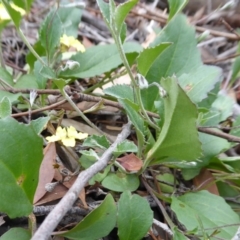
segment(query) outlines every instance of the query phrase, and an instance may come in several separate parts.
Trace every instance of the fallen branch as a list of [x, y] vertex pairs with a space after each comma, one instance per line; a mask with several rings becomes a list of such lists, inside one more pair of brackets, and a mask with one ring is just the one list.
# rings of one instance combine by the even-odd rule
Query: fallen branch
[[72, 186], [67, 193], [56, 206], [49, 214], [36, 232], [32, 238], [32, 240], [48, 240], [51, 234], [61, 220], [73, 205], [77, 198], [78, 198], [79, 194], [89, 180], [96, 174], [106, 167], [112, 156], [112, 154], [118, 144], [124, 140], [128, 137], [131, 131], [131, 123], [127, 123], [129, 124], [124, 125], [122, 132], [118, 136], [114, 143], [106, 150], [102, 156], [99, 161], [98, 161], [89, 168], [84, 171], [80, 173], [78, 177]]

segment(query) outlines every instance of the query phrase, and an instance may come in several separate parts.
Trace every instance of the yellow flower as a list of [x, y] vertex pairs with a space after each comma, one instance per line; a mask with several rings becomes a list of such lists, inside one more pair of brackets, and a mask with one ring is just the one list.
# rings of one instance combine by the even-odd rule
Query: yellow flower
[[65, 48], [69, 49], [71, 47], [75, 48], [76, 50], [81, 52], [85, 52], [85, 48], [81, 43], [80, 41], [76, 39], [72, 36], [68, 36], [65, 34], [60, 38], [60, 42], [63, 47], [63, 49]]
[[52, 136], [46, 138], [48, 142], [51, 142], [62, 141], [63, 145], [70, 147], [74, 147], [76, 143], [75, 139], [79, 139], [80, 140], [84, 139], [88, 137], [88, 134], [86, 133], [78, 133], [75, 128], [71, 126], [66, 129], [59, 126], [56, 131], [56, 134]]
[[[11, 20], [11, 18], [8, 13], [6, 9], [5, 8], [1, 2], [0, 4], [0, 20], [2, 21], [7, 20]], [[14, 4], [12, 2], [10, 5], [14, 10], [18, 11], [21, 15], [22, 16], [26, 14], [26, 11], [24, 9], [20, 8]]]

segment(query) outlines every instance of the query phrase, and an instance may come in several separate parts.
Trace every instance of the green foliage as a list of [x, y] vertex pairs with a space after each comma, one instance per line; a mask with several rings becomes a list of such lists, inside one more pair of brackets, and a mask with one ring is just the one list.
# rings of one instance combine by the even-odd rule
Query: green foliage
[[[59, 77], [70, 78], [85, 78], [103, 74], [104, 73], [110, 71], [115, 68], [122, 64], [122, 62], [115, 44], [109, 45], [100, 45], [89, 48], [83, 53], [78, 53], [71, 58], [71, 60], [75, 61], [80, 63], [80, 67], [76, 69], [72, 70], [69, 69], [61, 72]], [[124, 49], [125, 53], [139, 52], [141, 50], [141, 46], [138, 44], [129, 42], [129, 43], [124, 44]]]
[[138, 189], [140, 183], [139, 180], [138, 176], [136, 174], [132, 174], [118, 173], [117, 174], [109, 173], [104, 179], [102, 182], [103, 187], [116, 192], [133, 191], [137, 190], [137, 187]]
[[146, 76], [150, 68], [158, 57], [160, 57], [161, 53], [172, 44], [170, 43], [160, 43], [160, 44], [156, 46], [151, 48], [147, 48], [142, 51], [137, 59], [138, 69], [139, 73], [140, 73], [144, 76]]
[[174, 75], [178, 76], [179, 83], [183, 89], [187, 92], [192, 101], [196, 103], [207, 97], [207, 94], [220, 79], [221, 70], [216, 67], [203, 65], [201, 61], [200, 54], [196, 47], [197, 43], [195, 37], [194, 29], [187, 24], [186, 16], [178, 15], [170, 21], [155, 40], [152, 46], [156, 46], [164, 42], [171, 42], [172, 44], [155, 60], [146, 77], [149, 83], [158, 82], [163, 77], [168, 77]]
[[116, 148], [113, 153], [114, 156], [117, 157], [127, 152], [137, 152], [138, 150], [137, 146], [132, 142], [126, 140], [122, 142], [123, 143], [118, 144]]
[[11, 229], [0, 237], [0, 240], [11, 240], [15, 239], [28, 240], [31, 238], [31, 235], [29, 231], [25, 229], [21, 228], [11, 228]]
[[169, 1], [169, 6], [170, 10], [168, 20], [170, 20], [176, 15], [187, 5], [188, 1], [189, 0], [169, 0], [168, 3]]
[[[206, 191], [200, 191], [193, 193], [188, 193], [178, 198], [172, 196], [172, 202], [171, 207], [176, 214], [179, 221], [184, 224], [188, 231], [196, 229], [198, 230], [198, 233], [202, 235], [200, 224], [199, 222], [201, 222], [204, 228], [205, 234], [211, 235], [215, 228], [221, 231], [215, 236], [224, 239], [231, 239], [237, 231], [238, 226], [231, 226], [229, 225], [239, 223], [240, 220], [239, 217], [221, 197], [212, 194]], [[219, 229], [218, 226], [226, 226], [223, 228]], [[207, 228], [212, 228], [208, 230], [206, 230]]]
[[32, 210], [33, 197], [38, 183], [38, 173], [41, 161], [43, 156], [42, 151], [42, 139], [38, 136], [30, 125], [24, 125], [9, 117], [0, 120], [0, 132], [1, 136], [0, 145], [0, 183], [0, 189], [2, 196], [0, 199], [0, 211], [7, 213], [11, 218], [23, 216], [27, 216]]
[[118, 204], [118, 215], [117, 219], [118, 233], [120, 240], [135, 240], [142, 239], [146, 234], [150, 228], [153, 220], [153, 213], [147, 201], [141, 197], [135, 194], [133, 196], [129, 191], [125, 191], [127, 192], [122, 193]]
[[94, 210], [88, 215], [76, 226], [72, 229], [66, 233], [61, 235], [70, 239], [81, 240], [96, 240], [103, 237], [108, 235], [109, 233], [114, 227], [116, 223], [117, 214], [117, 210], [116, 205], [112, 196], [109, 193], [99, 207]]
[[168, 95], [164, 100], [165, 117], [165, 121], [161, 132], [154, 146], [148, 153], [147, 158], [149, 162], [154, 158], [156, 158], [153, 163], [155, 164], [161, 162], [161, 158], [166, 157], [174, 157], [178, 159], [186, 160], [190, 160], [195, 159], [201, 156], [201, 147], [196, 127], [197, 113], [197, 108], [191, 101], [186, 94], [177, 83], [176, 78], [173, 77], [162, 80], [161, 83], [165, 90], [167, 91]]
[[[26, 59], [29, 66], [29, 72], [17, 76], [8, 68], [0, 67], [0, 82], [3, 87], [0, 93], [0, 191], [2, 195], [0, 199], [0, 212], [6, 213], [10, 218], [26, 216], [32, 212], [34, 194], [37, 187], [42, 155], [43, 142], [40, 136], [45, 129], [49, 132], [54, 132], [54, 127], [62, 124], [63, 112], [57, 110], [55, 114], [44, 107], [43, 116], [31, 121], [26, 126], [11, 118], [12, 107], [30, 110], [40, 109], [48, 103], [47, 94], [57, 88], [62, 96], [88, 124], [89, 132], [98, 130], [79, 109], [75, 101], [81, 99], [80, 93], [67, 85], [81, 78], [88, 78], [90, 85], [92, 78], [99, 80], [95, 85], [85, 89], [90, 102], [94, 94], [93, 89], [104, 86], [104, 82], [110, 82], [116, 77], [115, 73], [124, 68], [131, 79], [131, 85], [117, 84], [103, 90], [102, 100], [98, 103], [102, 108], [108, 99], [120, 103], [119, 111], [132, 123], [132, 134], [134, 141], [124, 140], [111, 153], [111, 159], [103, 170], [91, 177], [88, 184], [102, 187], [113, 192], [106, 196], [101, 205], [94, 210], [72, 229], [61, 235], [70, 239], [97, 239], [107, 236], [114, 227], [118, 227], [118, 235], [120, 240], [141, 239], [148, 233], [153, 221], [153, 213], [147, 201], [138, 195], [130, 193], [139, 189], [140, 183], [140, 175], [146, 175], [145, 170], [153, 174], [162, 193], [151, 192], [164, 201], [171, 202], [171, 208], [176, 214], [179, 221], [186, 227], [187, 231], [183, 232], [169, 220], [170, 218], [163, 214], [173, 233], [173, 240], [185, 240], [187, 236], [208, 238], [213, 237], [231, 239], [237, 231], [237, 226], [220, 226], [239, 223], [239, 217], [222, 198], [239, 196], [239, 174], [240, 170], [238, 157], [229, 157], [221, 154], [235, 145], [220, 137], [198, 132], [198, 126], [216, 126], [232, 115], [233, 100], [220, 92], [222, 73], [220, 68], [203, 64], [198, 48], [194, 28], [190, 26], [185, 16], [181, 12], [188, 0], [169, 0], [170, 13], [165, 27], [161, 30], [152, 44], [144, 50], [139, 44], [125, 41], [127, 29], [125, 19], [138, 1], [130, 0], [118, 5], [112, 0], [108, 3], [102, 0], [97, 1], [100, 10], [114, 40], [113, 44], [99, 45], [87, 48], [85, 52], [65, 52], [60, 40], [63, 34], [77, 38], [82, 9], [74, 7], [62, 7], [51, 9], [42, 23], [39, 32], [39, 38], [32, 48], [20, 28], [22, 17], [7, 1], [3, 0], [4, 5], [10, 15], [19, 35], [30, 51]], [[221, 196], [215, 196], [205, 191], [189, 192], [180, 196], [174, 193], [179, 183], [171, 168], [177, 168], [184, 180], [191, 180], [198, 175], [203, 167], [215, 170], [217, 185]], [[80, 143], [84, 150], [80, 151], [80, 160], [76, 159], [80, 165], [80, 171], [87, 169], [100, 160], [106, 150], [112, 149], [108, 136], [92, 135]], [[14, 228], [5, 234], [0, 239], [30, 239], [30, 233], [24, 229]], [[14, 0], [15, 4], [28, 12], [33, 0], [20, 1]], [[233, 74], [230, 84], [234, 83], [239, 73], [239, 60], [237, 57], [233, 65]], [[38, 97], [29, 105], [29, 89], [38, 90]], [[132, 155], [138, 160], [137, 172], [131, 165]], [[239, 129], [231, 129], [230, 134], [240, 136]], [[11, 21], [7, 20], [0, 23], [0, 31]], [[118, 156], [125, 156], [123, 166]], [[233, 125], [240, 125], [240, 116]], [[158, 171], [162, 168], [167, 168], [167, 172]], [[216, 134], [222, 131], [214, 128]], [[164, 195], [172, 194], [171, 198]]]
[[107, 149], [110, 145], [110, 144], [106, 137], [107, 136], [101, 136], [93, 135], [91, 136], [84, 140], [84, 141], [82, 145], [82, 146], [87, 147], [94, 147], [92, 148], [96, 147], [98, 148]]
[[1, 100], [0, 105], [0, 118], [2, 118], [7, 117], [11, 115], [12, 109], [11, 103], [9, 99], [10, 98], [5, 97]]
[[60, 19], [57, 11], [56, 10], [52, 10], [45, 19], [45, 20], [42, 25], [40, 31], [40, 39], [42, 47], [45, 49], [47, 58], [48, 60], [48, 64], [49, 66], [52, 62], [54, 55], [60, 42], [60, 38], [62, 34], [61, 20]]

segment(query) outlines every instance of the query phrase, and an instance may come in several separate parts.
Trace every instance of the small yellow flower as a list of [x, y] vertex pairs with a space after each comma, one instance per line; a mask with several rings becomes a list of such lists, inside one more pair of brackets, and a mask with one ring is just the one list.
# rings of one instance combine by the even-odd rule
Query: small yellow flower
[[[9, 20], [11, 20], [11, 18], [8, 13], [6, 9], [5, 8], [1, 2], [0, 5], [0, 21]], [[21, 15], [22, 16], [26, 14], [26, 11], [24, 9], [20, 8], [14, 4], [12, 2], [10, 5], [14, 10], [18, 11]]]
[[86, 133], [78, 133], [75, 128], [71, 126], [66, 129], [59, 126], [56, 131], [56, 134], [52, 136], [46, 138], [48, 142], [51, 142], [62, 141], [63, 145], [70, 147], [74, 147], [76, 143], [76, 140], [74, 139], [78, 139], [80, 140], [84, 139], [88, 137], [88, 134]]
[[72, 36], [68, 36], [65, 34], [60, 38], [60, 42], [63, 48], [64, 50], [64, 48], [69, 49], [71, 47], [75, 48], [76, 50], [81, 52], [85, 52], [85, 48], [81, 43], [80, 41], [76, 39]]

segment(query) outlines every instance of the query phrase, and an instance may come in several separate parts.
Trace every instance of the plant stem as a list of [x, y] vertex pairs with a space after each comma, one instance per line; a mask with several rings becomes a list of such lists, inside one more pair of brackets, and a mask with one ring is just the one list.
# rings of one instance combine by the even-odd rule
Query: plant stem
[[23, 33], [21, 29], [16, 27], [18, 33], [22, 39], [23, 41], [34, 56], [45, 66], [47, 66], [46, 64], [34, 49], [29, 42]]
[[107, 137], [109, 141], [113, 142], [113, 140], [107, 135], [91, 122], [84, 114], [76, 105], [72, 100], [70, 96], [68, 95], [64, 89], [63, 88], [62, 93], [65, 98], [73, 108], [85, 122], [95, 130], [101, 134], [101, 135], [105, 135]]
[[133, 75], [130, 67], [125, 54], [123, 48], [119, 34], [116, 32], [115, 27], [113, 25], [111, 31], [117, 47], [121, 58], [128, 74], [131, 80], [131, 81], [136, 93], [137, 103], [138, 105], [139, 103], [140, 108], [145, 120], [149, 125], [150, 126], [159, 131], [160, 129], [156, 124], [152, 122], [147, 113], [144, 107], [142, 102], [140, 89], [137, 82], [134, 77]]

